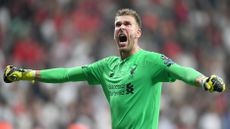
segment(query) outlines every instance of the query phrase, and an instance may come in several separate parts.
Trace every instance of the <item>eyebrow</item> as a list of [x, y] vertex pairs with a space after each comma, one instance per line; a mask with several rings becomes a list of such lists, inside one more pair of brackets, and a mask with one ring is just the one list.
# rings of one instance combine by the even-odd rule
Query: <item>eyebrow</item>
[[120, 22], [122, 21], [118, 21], [114, 23], [116, 24], [114, 25], [122, 24], [120, 23], [128, 24], [126, 23], [131, 24], [131, 21], [126, 21]]

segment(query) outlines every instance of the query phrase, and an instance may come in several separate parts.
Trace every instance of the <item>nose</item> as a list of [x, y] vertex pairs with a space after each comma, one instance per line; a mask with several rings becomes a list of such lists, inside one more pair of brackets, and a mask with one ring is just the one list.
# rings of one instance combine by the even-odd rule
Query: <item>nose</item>
[[121, 30], [125, 29], [125, 25], [123, 23], [120, 27], [120, 29], [123, 29]]

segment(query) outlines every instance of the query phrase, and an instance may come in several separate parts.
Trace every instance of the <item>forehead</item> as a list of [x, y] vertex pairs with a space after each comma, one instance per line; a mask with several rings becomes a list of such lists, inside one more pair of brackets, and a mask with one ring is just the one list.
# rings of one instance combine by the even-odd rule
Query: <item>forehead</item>
[[115, 23], [120, 22], [128, 21], [133, 23], [136, 22], [134, 17], [130, 15], [125, 15], [121, 16], [116, 16], [115, 21]]

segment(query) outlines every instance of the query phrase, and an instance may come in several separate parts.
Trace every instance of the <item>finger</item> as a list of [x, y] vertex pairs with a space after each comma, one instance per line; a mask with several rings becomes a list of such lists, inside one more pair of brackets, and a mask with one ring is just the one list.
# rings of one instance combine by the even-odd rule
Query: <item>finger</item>
[[204, 89], [209, 91], [211, 88], [211, 86], [207, 83], [204, 84]]
[[10, 67], [7, 72], [6, 75], [6, 76], [10, 76], [15, 70], [15, 68], [14, 67]]
[[214, 89], [214, 91], [221, 92], [223, 91], [223, 87], [224, 87], [223, 83], [221, 83], [222, 81], [223, 80], [216, 77], [215, 77], [210, 81], [212, 81]]

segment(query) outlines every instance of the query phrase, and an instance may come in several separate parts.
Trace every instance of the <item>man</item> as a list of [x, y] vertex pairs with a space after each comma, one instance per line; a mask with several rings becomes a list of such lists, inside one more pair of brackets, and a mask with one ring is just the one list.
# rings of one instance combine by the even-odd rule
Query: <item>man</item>
[[4, 81], [8, 83], [21, 80], [34, 80], [49, 83], [60, 83], [72, 81], [88, 81], [89, 84], [101, 84], [105, 95], [110, 106], [112, 119], [112, 129], [158, 129], [158, 123], [160, 104], [160, 99], [162, 82], [169, 82], [174, 81], [177, 79], [181, 80], [191, 85], [202, 88], [207, 91], [212, 92], [216, 91], [222, 93], [225, 89], [225, 85], [221, 78], [214, 75], [207, 77], [203, 75], [199, 72], [191, 68], [181, 66], [175, 63], [170, 59], [163, 55], [158, 53], [145, 51], [138, 46], [138, 41], [142, 34], [141, 27], [141, 20], [138, 14], [134, 10], [128, 9], [120, 9], [116, 14], [115, 18], [114, 39], [120, 53], [120, 57], [113, 56], [105, 58], [92, 64], [83, 67], [63, 68], [57, 68], [42, 70], [34, 70], [18, 68], [10, 65], [6, 67], [4, 75]]

